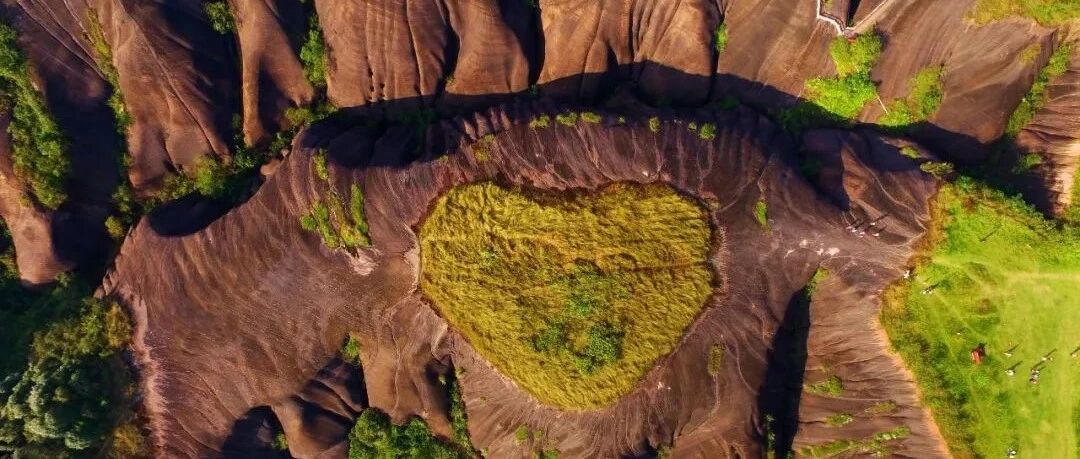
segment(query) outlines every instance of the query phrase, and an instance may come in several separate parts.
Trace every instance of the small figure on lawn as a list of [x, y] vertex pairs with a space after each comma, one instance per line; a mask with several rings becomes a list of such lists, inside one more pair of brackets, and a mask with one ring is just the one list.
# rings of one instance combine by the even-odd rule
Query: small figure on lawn
[[1016, 344], [1004, 352], [1005, 357], [1012, 357], [1015, 350], [1019, 345], [1020, 344]]
[[1018, 453], [1017, 454], [1017, 450], [1014, 448], [1009, 448], [1007, 451], [1007, 458], [1010, 459], [1016, 458]]
[[979, 345], [972, 349], [970, 354], [972, 360], [976, 365], [980, 365], [985, 357], [986, 354], [985, 343], [979, 343]]

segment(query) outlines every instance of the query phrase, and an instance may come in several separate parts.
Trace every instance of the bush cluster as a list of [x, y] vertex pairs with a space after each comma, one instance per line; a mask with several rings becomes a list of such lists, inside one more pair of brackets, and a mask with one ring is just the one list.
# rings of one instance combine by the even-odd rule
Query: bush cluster
[[348, 455], [349, 459], [404, 459], [421, 458], [444, 459], [468, 459], [470, 455], [447, 443], [438, 439], [420, 418], [411, 418], [405, 425], [399, 426], [393, 424], [387, 415], [374, 408], [368, 408], [363, 411], [349, 434], [349, 444]]
[[[42, 328], [32, 334], [27, 351], [20, 350], [24, 341], [18, 336], [25, 331], [5, 330], [15, 333], [0, 340], [9, 354], [0, 368], [4, 372], [0, 376], [0, 452], [35, 452], [53, 457], [67, 456], [74, 452], [86, 453], [101, 450], [105, 445], [105, 438], [120, 423], [127, 408], [124, 394], [131, 381], [119, 357], [119, 351], [130, 341], [131, 327], [125, 312], [116, 304], [93, 299], [83, 300], [73, 316], [50, 323], [50, 316], [73, 300], [71, 291], [59, 291], [39, 300], [35, 306], [56, 308], [52, 312], [38, 311], [28, 315], [3, 317], [6, 326], [17, 325]], [[132, 435], [124, 434], [122, 438], [133, 440]]]
[[944, 71], [942, 66], [931, 66], [921, 70], [909, 81], [909, 92], [907, 97], [893, 102], [889, 106], [886, 113], [878, 120], [878, 124], [886, 127], [897, 128], [928, 120], [939, 108], [944, 96], [942, 81]]
[[312, 14], [309, 18], [309, 22], [307, 35], [301, 47], [299, 56], [304, 68], [305, 75], [311, 84], [316, 88], [321, 89], [326, 88], [327, 65], [326, 48], [322, 30], [320, 25], [318, 15]]
[[25, 55], [17, 42], [17, 32], [10, 26], [0, 22], [0, 109], [9, 111], [11, 118], [8, 130], [11, 139], [12, 157], [16, 174], [28, 184], [33, 198], [39, 204], [49, 209], [56, 209], [66, 200], [65, 185], [70, 169], [70, 163], [65, 153], [66, 141], [59, 127], [48, 111], [43, 98], [34, 88]]
[[848, 123], [857, 118], [867, 103], [878, 97], [876, 84], [871, 80], [870, 72], [882, 52], [882, 39], [875, 31], [850, 40], [844, 37], [837, 37], [830, 45], [829, 50], [838, 76], [827, 78], [813, 78], [806, 83], [806, 99], [779, 113], [779, 120], [786, 129], [797, 132], [812, 127]]
[[364, 200], [362, 192], [358, 184], [351, 184], [348, 209], [331, 182], [325, 152], [320, 152], [313, 155], [313, 169], [317, 177], [329, 185], [324, 197], [315, 201], [309, 213], [301, 217], [300, 222], [302, 229], [319, 234], [325, 246], [330, 249], [343, 248], [351, 250], [371, 245], [364, 210]]
[[204, 3], [204, 10], [213, 30], [223, 35], [233, 33], [236, 29], [236, 25], [234, 16], [228, 3], [226, 0], [214, 0]]

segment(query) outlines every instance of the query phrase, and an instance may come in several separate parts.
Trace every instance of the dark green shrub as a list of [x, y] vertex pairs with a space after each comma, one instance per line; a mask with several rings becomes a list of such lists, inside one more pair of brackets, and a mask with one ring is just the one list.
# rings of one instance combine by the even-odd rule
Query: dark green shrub
[[300, 58], [304, 69], [305, 75], [311, 84], [317, 88], [325, 88], [327, 84], [326, 80], [327, 68], [326, 48], [319, 20], [317, 15], [312, 14], [309, 19], [308, 32], [305, 40], [300, 50]]
[[362, 412], [349, 435], [348, 459], [402, 459], [423, 458], [448, 459], [469, 458], [468, 454], [436, 438], [422, 420], [415, 417], [402, 426], [393, 425], [385, 414], [373, 408], [368, 408]]
[[726, 23], [722, 23], [714, 30], [713, 39], [714, 47], [718, 53], [722, 53], [726, 48], [728, 44], [728, 31]]
[[77, 316], [48, 325], [43, 331], [33, 334], [27, 365], [0, 380], [0, 451], [26, 451], [48, 449], [53, 457], [69, 455], [66, 451], [91, 451], [102, 447], [105, 435], [118, 424], [117, 410], [123, 401], [120, 395], [129, 382], [126, 372], [119, 363], [118, 352], [130, 340], [131, 327], [126, 316], [119, 306], [95, 300], [86, 300]]
[[30, 72], [25, 55], [18, 45], [16, 31], [7, 24], [0, 23], [0, 107], [10, 111], [11, 121], [8, 129], [11, 139], [12, 157], [16, 174], [29, 185], [32, 196], [36, 202], [49, 209], [56, 209], [67, 199], [64, 186], [71, 166], [65, 152], [66, 142], [57, 124], [49, 113], [41, 96], [35, 89], [31, 81]]
[[229, 5], [226, 0], [215, 0], [204, 3], [204, 10], [211, 24], [212, 29], [221, 34], [228, 34], [236, 30], [235, 20]]

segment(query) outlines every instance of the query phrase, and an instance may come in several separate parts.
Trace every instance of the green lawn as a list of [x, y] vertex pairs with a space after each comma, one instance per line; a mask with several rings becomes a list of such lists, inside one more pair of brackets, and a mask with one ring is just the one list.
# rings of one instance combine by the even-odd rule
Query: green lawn
[[[943, 223], [929, 254], [910, 280], [892, 289], [881, 318], [894, 346], [914, 372], [925, 399], [956, 457], [1004, 457], [1009, 448], [1017, 448], [1020, 457], [1067, 459], [1080, 457], [1080, 357], [1069, 357], [1080, 344], [1080, 228], [1055, 226], [1015, 199], [1007, 198], [964, 179], [943, 189], [938, 202]], [[986, 343], [987, 358], [982, 365], [972, 364], [969, 352], [980, 343]], [[1029, 383], [1030, 368], [1039, 363], [1044, 365], [1038, 385]], [[1043, 362], [1041, 357], [1054, 349], [1053, 360]], [[1006, 369], [1015, 366], [1015, 376], [1007, 376]], [[1005, 355], [1015, 345], [1012, 357]]]

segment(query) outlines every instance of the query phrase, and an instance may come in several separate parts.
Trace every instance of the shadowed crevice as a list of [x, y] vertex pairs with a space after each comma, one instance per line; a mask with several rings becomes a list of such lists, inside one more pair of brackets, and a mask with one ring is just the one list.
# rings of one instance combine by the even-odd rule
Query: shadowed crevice
[[807, 348], [810, 326], [810, 295], [807, 286], [792, 296], [779, 329], [774, 336], [768, 359], [765, 381], [759, 396], [759, 412], [765, 423], [766, 446], [772, 448], [776, 458], [786, 458], [790, 452], [798, 429], [799, 419], [799, 408], [808, 353]]

